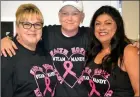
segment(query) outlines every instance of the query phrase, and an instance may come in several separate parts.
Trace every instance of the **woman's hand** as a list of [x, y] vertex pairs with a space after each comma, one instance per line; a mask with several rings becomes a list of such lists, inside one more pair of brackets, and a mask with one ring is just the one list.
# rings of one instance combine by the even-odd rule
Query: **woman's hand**
[[5, 38], [1, 39], [1, 57], [2, 55], [6, 57], [7, 57], [7, 54], [11, 57], [16, 54], [15, 49], [18, 49], [14, 42], [8, 37], [3, 37]]

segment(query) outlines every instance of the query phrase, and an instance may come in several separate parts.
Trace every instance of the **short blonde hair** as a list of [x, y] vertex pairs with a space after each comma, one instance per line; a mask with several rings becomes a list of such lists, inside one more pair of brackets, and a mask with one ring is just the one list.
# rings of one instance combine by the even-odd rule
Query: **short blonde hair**
[[20, 5], [16, 12], [16, 25], [18, 26], [20, 22], [25, 20], [28, 19], [29, 16], [37, 15], [37, 18], [39, 18], [42, 24], [43, 22], [44, 24], [44, 19], [42, 14], [38, 7], [33, 4], [23, 4], [21, 5]]

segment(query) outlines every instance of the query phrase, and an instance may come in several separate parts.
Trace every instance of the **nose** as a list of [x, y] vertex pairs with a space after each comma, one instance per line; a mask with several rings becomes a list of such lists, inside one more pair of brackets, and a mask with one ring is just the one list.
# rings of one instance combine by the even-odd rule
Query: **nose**
[[72, 20], [72, 15], [70, 13], [68, 16], [68, 20]]
[[105, 30], [105, 25], [103, 24], [99, 26], [100, 31], [101, 30]]
[[35, 31], [35, 28], [33, 24], [30, 29], [31, 31]]

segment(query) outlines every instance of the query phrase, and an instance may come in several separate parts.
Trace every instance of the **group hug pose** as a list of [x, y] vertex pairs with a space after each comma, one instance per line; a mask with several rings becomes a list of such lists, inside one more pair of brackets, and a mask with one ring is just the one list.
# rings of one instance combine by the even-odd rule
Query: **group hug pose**
[[44, 26], [44, 19], [42, 14], [38, 7], [31, 3], [27, 4], [23, 4], [19, 6], [15, 14], [16, 18], [16, 35], [12, 40], [5, 36], [1, 40], [1, 65], [1, 93], [2, 97], [105, 97], [130, 97], [139, 96], [139, 46], [133, 46], [131, 41], [127, 38], [125, 34], [124, 25], [122, 17], [117, 9], [111, 6], [107, 5], [101, 6], [93, 15], [89, 27], [80, 26], [84, 19], [85, 15], [83, 9], [83, 3], [79, 0], [74, 1], [63, 1], [60, 9], [58, 13], [59, 21], [61, 25], [54, 25]]

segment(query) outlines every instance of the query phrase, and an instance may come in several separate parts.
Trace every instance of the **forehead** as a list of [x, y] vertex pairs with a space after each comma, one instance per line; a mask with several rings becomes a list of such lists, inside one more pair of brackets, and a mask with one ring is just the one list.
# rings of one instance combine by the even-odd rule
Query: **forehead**
[[63, 7], [60, 11], [65, 11], [72, 12], [76, 12], [74, 11], [80, 12], [78, 9], [73, 6], [69, 5], [67, 5]]
[[23, 16], [19, 19], [22, 21], [41, 21], [42, 19], [43, 18], [39, 15], [35, 13], [33, 14], [27, 14], [21, 15]]
[[114, 21], [114, 19], [108, 14], [103, 14], [99, 15], [96, 19], [96, 21], [108, 21], [106, 20], [110, 21]]

